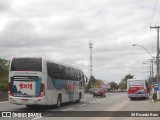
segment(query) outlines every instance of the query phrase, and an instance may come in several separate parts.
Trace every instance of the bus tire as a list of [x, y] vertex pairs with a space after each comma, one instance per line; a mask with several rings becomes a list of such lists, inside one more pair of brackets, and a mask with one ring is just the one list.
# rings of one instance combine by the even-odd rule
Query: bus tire
[[81, 93], [79, 93], [79, 96], [77, 100], [76, 99], [76, 103], [79, 103], [81, 99]]
[[34, 105], [26, 105], [26, 107], [31, 108], [31, 109], [37, 107]]
[[62, 99], [60, 94], [59, 94], [57, 99], [56, 108], [59, 108], [61, 105]]

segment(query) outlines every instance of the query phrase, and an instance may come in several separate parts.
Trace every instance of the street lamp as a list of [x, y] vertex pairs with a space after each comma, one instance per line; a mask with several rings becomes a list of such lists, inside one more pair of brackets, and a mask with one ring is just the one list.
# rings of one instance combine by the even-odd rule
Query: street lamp
[[156, 61], [154, 57], [152, 56], [148, 50], [141, 45], [135, 44], [131, 45], [134, 46], [139, 46], [143, 48], [154, 60], [155, 61]]
[[[135, 46], [139, 46], [143, 48], [144, 50], [145, 48], [145, 52], [146, 50], [148, 54], [149, 53], [149, 54], [155, 62], [157, 66], [157, 82], [159, 86], [159, 43], [156, 45], [158, 45], [157, 48], [158, 48], [157, 53], [157, 60], [155, 60], [155, 58], [150, 54], [147, 49], [140, 45], [134, 44], [132, 45]], [[159, 89], [160, 91], [160, 86]], [[159, 34], [159, 31], [158, 32]], [[158, 93], [157, 92], [157, 94], [158, 94]]]

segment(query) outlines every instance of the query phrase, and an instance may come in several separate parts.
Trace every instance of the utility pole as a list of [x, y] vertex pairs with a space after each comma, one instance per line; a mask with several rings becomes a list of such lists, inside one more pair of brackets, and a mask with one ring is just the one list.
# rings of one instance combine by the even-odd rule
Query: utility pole
[[160, 26], [151, 27], [150, 25], [150, 29], [155, 28], [153, 29], [157, 29], [157, 60], [156, 58], [157, 66], [157, 82], [159, 86], [159, 30]]
[[152, 75], [151, 76], [153, 81], [154, 76], [154, 72], [153, 63], [154, 62], [153, 59], [150, 59], [151, 65], [151, 71]]
[[[159, 30], [160, 26], [151, 27], [150, 25], [150, 29], [155, 28], [153, 29], [157, 29], [157, 61], [156, 59], [157, 63], [156, 61], [157, 65], [157, 78], [158, 88], [160, 91], [159, 86], [160, 88], [159, 83]], [[159, 96], [157, 92], [157, 100]]]
[[92, 50], [93, 42], [89, 42], [90, 54], [90, 78], [91, 80], [92, 72]]
[[152, 75], [152, 66], [149, 66], [150, 72], [150, 78], [148, 79], [151, 79]]

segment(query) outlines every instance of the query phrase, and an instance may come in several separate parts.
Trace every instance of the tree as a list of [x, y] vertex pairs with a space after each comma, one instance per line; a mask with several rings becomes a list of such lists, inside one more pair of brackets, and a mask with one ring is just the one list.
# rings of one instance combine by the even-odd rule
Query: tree
[[108, 83], [110, 84], [111, 91], [112, 90], [117, 89], [118, 86], [117, 83], [113, 82]]
[[0, 58], [0, 82], [7, 82], [7, 80], [9, 72], [9, 61], [5, 59]]
[[101, 87], [101, 85], [105, 82], [103, 80], [99, 80], [97, 79], [93, 76], [91, 76], [88, 83], [85, 87], [85, 89], [86, 93], [89, 89], [96, 87]]
[[95, 86], [96, 80], [94, 76], [90, 76], [90, 78], [88, 84], [88, 88], [91, 89], [94, 84]]
[[135, 76], [133, 75], [129, 74], [125, 76], [121, 81], [118, 86], [120, 87], [118, 88], [122, 90], [127, 89], [127, 80], [130, 79], [131, 79]]
[[8, 81], [9, 67], [9, 61], [5, 59], [0, 58], [0, 90], [7, 90], [7, 86], [8, 84], [7, 85]]
[[96, 78], [95, 85], [98, 85], [96, 86], [101, 87], [101, 85], [105, 82], [102, 80], [97, 80]]

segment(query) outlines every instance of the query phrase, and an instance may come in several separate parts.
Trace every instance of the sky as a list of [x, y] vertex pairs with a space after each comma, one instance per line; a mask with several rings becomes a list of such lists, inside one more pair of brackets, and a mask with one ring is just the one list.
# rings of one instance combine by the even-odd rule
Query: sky
[[[150, 29], [150, 26], [160, 25], [160, 0], [150, 0], [0, 0], [0, 58], [4, 58], [10, 60], [14, 57], [41, 57], [59, 62], [61, 62], [81, 68], [89, 78], [90, 72], [89, 73], [90, 57], [89, 41], [93, 43], [92, 53], [93, 65], [92, 75], [97, 79], [105, 80], [107, 82], [116, 82], [118, 83], [128, 74], [134, 75], [135, 78], [145, 78], [149, 77], [149, 67], [151, 64], [148, 60], [153, 58], [146, 52], [148, 51], [152, 56], [156, 57], [157, 37], [156, 29]], [[144, 47], [136, 46], [131, 46], [135, 43]]]

